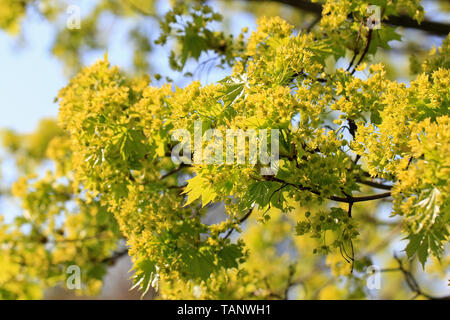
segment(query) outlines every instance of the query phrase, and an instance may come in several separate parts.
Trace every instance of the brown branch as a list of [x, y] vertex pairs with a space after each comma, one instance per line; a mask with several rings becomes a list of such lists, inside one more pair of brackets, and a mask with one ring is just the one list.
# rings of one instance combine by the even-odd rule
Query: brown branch
[[346, 70], [347, 71], [349, 71], [353, 65], [354, 62], [356, 58], [359, 53], [359, 48], [358, 44], [361, 34], [363, 24], [363, 20], [362, 20], [359, 28], [356, 40], [355, 50], [352, 58]]
[[[348, 119], [349, 127], [349, 131], [354, 140], [356, 136], [356, 134], [357, 126], [354, 120], [352, 119]], [[359, 155], [357, 155], [356, 158], [357, 159], [359, 160]], [[355, 159], [355, 163], [357, 162]]]
[[178, 172], [184, 168], [186, 167], [190, 167], [191, 165], [183, 163], [182, 162], [179, 166], [168, 172], [160, 177], [159, 180], [162, 180]]
[[[391, 196], [391, 192], [384, 193], [366, 196], [349, 196], [345, 197], [335, 196], [330, 196], [326, 197], [327, 199], [339, 202], [346, 203], [351, 203], [362, 202], [381, 199], [386, 198]], [[264, 180], [271, 181], [275, 181], [284, 184], [289, 185], [303, 191], [308, 191], [319, 196], [321, 196], [320, 192], [311, 188], [287, 182], [281, 179], [274, 177], [269, 177]]]
[[353, 202], [353, 203], [357, 202], [361, 202], [375, 200], [386, 198], [391, 196], [391, 192], [385, 192], [387, 193], [378, 194], [367, 196], [354, 197], [350, 197], [347, 202], [348, 203]]
[[[394, 257], [398, 264], [399, 265], [398, 270], [401, 271], [410, 290], [414, 292], [415, 294], [416, 295], [412, 298], [414, 299], [419, 296], [422, 296], [428, 299], [433, 300], [450, 300], [450, 296], [436, 297], [428, 294], [423, 291], [419, 285], [417, 281], [413, 275], [410, 270], [408, 270], [404, 267], [402, 262], [401, 259], [394, 255]], [[384, 272], [388, 272], [385, 270], [395, 271], [395, 269], [390, 268], [392, 269], [384, 269]]]
[[[406, 15], [401, 15], [397, 16], [390, 16], [382, 21], [387, 24], [401, 27], [420, 30], [428, 33], [437, 35], [442, 36], [446, 36], [450, 31], [450, 24], [444, 23], [425, 20], [420, 23]], [[322, 5], [319, 3], [313, 3], [308, 0], [275, 0], [272, 2], [276, 2], [292, 6], [292, 7], [308, 12], [319, 15], [322, 15]], [[271, 0], [246, 0], [249, 2], [256, 2], [269, 1]]]
[[[241, 224], [249, 218], [253, 210], [253, 208], [251, 208], [242, 218], [238, 220], [238, 224]], [[223, 239], [226, 239], [230, 237], [232, 233], [235, 229], [236, 228], [233, 228], [229, 229]]]
[[354, 203], [350, 202], [348, 204], [348, 217], [351, 218], [352, 218], [352, 210], [353, 204]]
[[[358, 61], [355, 65], [352, 72], [350, 73], [353, 75], [365, 56], [368, 52], [372, 38], [373, 29], [369, 29], [366, 45], [363, 52], [360, 57]], [[356, 126], [353, 122], [354, 127], [356, 127]]]
[[388, 20], [384, 20], [385, 23], [392, 25], [421, 30], [429, 33], [438, 35], [445, 36], [450, 32], [450, 26], [449, 24], [431, 21], [424, 20], [420, 24], [416, 21], [407, 16], [401, 15], [399, 16], [390, 16]]

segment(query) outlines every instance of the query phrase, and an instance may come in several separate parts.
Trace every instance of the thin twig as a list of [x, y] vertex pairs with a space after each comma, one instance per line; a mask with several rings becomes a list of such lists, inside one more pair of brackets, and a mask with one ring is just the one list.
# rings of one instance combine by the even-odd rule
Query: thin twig
[[[362, 202], [381, 199], [386, 198], [391, 196], [391, 192], [384, 193], [366, 196], [349, 196], [345, 197], [335, 196], [330, 196], [326, 197], [327, 199], [339, 202], [346, 203], [351, 203]], [[274, 177], [266, 178], [264, 180], [279, 182], [283, 184], [289, 185], [303, 191], [308, 191], [319, 196], [321, 196], [320, 192], [311, 188], [287, 182], [281, 179]]]
[[413, 275], [410, 270], [408, 270], [404, 267], [402, 262], [400, 258], [398, 258], [396, 254], [394, 257], [397, 262], [399, 266], [398, 268], [402, 273], [408, 286], [415, 294], [415, 296], [411, 299], [414, 299], [418, 297], [418, 296], [422, 296], [428, 299], [433, 300], [450, 300], [450, 296], [436, 297], [428, 294], [423, 291], [419, 285], [417, 281]]
[[[443, 36], [447, 36], [450, 31], [450, 24], [444, 22], [440, 22], [425, 20], [420, 22], [420, 23], [415, 20], [407, 15], [401, 14], [397, 16], [391, 16], [383, 18], [382, 22], [387, 24], [420, 30], [432, 34]], [[289, 5], [300, 10], [317, 14], [322, 14], [323, 6], [321, 3], [312, 2], [309, 0], [270, 0], [280, 3]], [[245, 0], [251, 2], [264, 2], [261, 0]]]
[[357, 68], [360, 64], [364, 58], [367, 53], [369, 49], [372, 38], [372, 35], [373, 29], [369, 29], [366, 45], [363, 52], [358, 61], [355, 65], [351, 74], [352, 75], [354, 74]]
[[177, 167], [163, 175], [158, 179], [161, 180], [162, 180], [178, 172], [184, 168], [186, 167], [190, 167], [191, 165], [183, 163]]
[[[251, 214], [253, 210], [253, 208], [251, 208], [242, 218], [238, 220], [238, 224], [241, 224], [248, 219]], [[223, 239], [228, 239], [231, 235], [235, 228], [234, 227], [230, 229], [229, 229]]]

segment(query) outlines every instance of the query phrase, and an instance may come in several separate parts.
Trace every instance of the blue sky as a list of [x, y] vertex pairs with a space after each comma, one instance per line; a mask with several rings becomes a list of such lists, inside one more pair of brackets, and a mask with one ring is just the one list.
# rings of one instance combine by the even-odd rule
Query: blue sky
[[57, 115], [57, 105], [52, 102], [59, 89], [64, 86], [65, 81], [60, 64], [49, 53], [49, 46], [52, 36], [52, 29], [46, 24], [35, 23], [26, 33], [26, 48], [19, 48], [18, 40], [10, 37], [1, 31], [0, 36], [0, 108], [1, 112], [0, 121], [0, 127], [9, 127], [21, 131], [30, 131], [34, 129], [40, 118], [53, 116]]

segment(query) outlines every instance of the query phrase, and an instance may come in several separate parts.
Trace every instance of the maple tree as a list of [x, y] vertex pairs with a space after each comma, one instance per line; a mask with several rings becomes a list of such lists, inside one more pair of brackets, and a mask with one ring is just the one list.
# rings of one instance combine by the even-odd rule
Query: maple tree
[[[0, 299], [41, 298], [43, 290], [66, 281], [66, 266], [77, 265], [82, 269], [80, 294], [97, 294], [108, 266], [127, 253], [132, 258], [134, 283], [144, 294], [153, 287], [163, 299], [283, 299], [292, 294], [294, 298], [346, 299], [370, 297], [366, 284], [368, 267], [379, 263], [372, 258], [378, 253], [383, 257], [382, 276], [392, 277], [378, 295], [388, 298], [404, 298], [414, 294], [423, 298], [439, 298], [419, 286], [412, 272], [436, 274], [443, 280], [450, 261], [444, 247], [448, 245], [450, 210], [450, 90], [450, 41], [448, 35], [439, 48], [410, 60], [414, 77], [408, 85], [394, 79], [388, 63], [374, 61], [378, 51], [389, 50], [390, 40], [401, 40], [395, 25], [416, 28], [441, 35], [449, 33], [446, 25], [424, 21], [424, 11], [419, 1], [381, 0], [297, 2], [299, 8], [319, 15], [306, 30], [299, 30], [278, 16], [259, 18], [255, 32], [245, 30], [234, 36], [213, 28], [223, 17], [209, 6], [198, 1], [176, 2], [164, 17], [158, 17], [161, 31], [155, 45], [175, 44], [169, 58], [172, 70], [184, 74], [189, 63], [199, 63], [206, 53], [214, 54], [217, 65], [232, 68], [228, 77], [203, 86], [198, 79], [183, 87], [174, 87], [171, 78], [151, 73], [146, 58], [153, 46], [137, 24], [129, 34], [135, 46], [132, 73], [110, 65], [108, 54], [91, 66], [81, 67], [84, 50], [101, 48], [99, 30], [101, 13], [108, 12], [119, 17], [138, 15], [147, 19], [158, 16], [153, 1], [100, 1], [77, 31], [62, 28], [56, 37], [53, 51], [75, 75], [56, 97], [60, 107], [57, 121], [45, 119], [34, 134], [24, 135], [4, 130], [3, 145], [15, 158], [22, 175], [11, 188], [12, 195], [20, 199], [23, 212], [10, 223], [0, 223]], [[184, 129], [194, 134], [195, 121], [202, 121], [202, 133], [209, 129], [279, 130], [279, 159], [276, 175], [261, 175], [261, 163], [177, 163], [171, 155], [176, 143], [172, 137], [175, 130]], [[20, 1], [0, 0], [0, 27], [12, 33], [17, 32], [28, 7], [38, 5], [41, 14], [51, 21], [64, 13], [65, 6], [48, 1]], [[381, 23], [377, 29], [368, 24], [370, 4], [379, 6]], [[400, 259], [389, 246], [398, 237], [404, 237], [406, 257]], [[391, 218], [381, 221], [376, 214], [385, 203], [391, 203]], [[42, 175], [42, 165], [50, 161], [55, 167]], [[346, 61], [344, 68], [335, 62]]]

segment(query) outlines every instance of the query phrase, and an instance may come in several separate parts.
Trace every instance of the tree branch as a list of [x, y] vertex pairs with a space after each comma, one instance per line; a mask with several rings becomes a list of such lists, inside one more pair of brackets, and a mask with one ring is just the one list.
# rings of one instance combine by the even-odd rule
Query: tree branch
[[183, 163], [182, 162], [179, 166], [163, 175], [158, 179], [161, 180], [162, 180], [178, 172], [184, 168], [186, 167], [190, 167], [191, 165]]
[[[357, 197], [351, 196], [344, 197], [336, 196], [332, 196], [326, 197], [327, 199], [339, 202], [346, 203], [352, 203], [368, 201], [386, 198], [392, 195], [390, 191], [385, 193], [378, 194], [366, 196], [355, 196]], [[303, 191], [308, 191], [319, 196], [321, 196], [320, 192], [311, 188], [287, 182], [281, 179], [274, 177], [269, 177], [264, 180], [271, 181], [275, 181], [284, 184], [289, 185]]]
[[[368, 51], [370, 46], [370, 41], [371, 43], [373, 29], [369, 29], [366, 45], [362, 54], [358, 61], [355, 65], [352, 72], [350, 73], [353, 75], [360, 64], [364, 58]], [[350, 124], [350, 128], [352, 129], [352, 123], [348, 123]], [[356, 127], [356, 126], [353, 122], [353, 126]], [[354, 133], [353, 136], [354, 138]]]
[[[400, 15], [398, 16], [390, 16], [389, 18], [382, 21], [387, 24], [401, 27], [420, 30], [432, 34], [442, 36], [446, 36], [450, 31], [450, 24], [425, 20], [420, 23], [406, 15]], [[320, 15], [322, 14], [322, 5], [319, 3], [313, 3], [308, 0], [273, 0], [275, 2], [282, 3], [304, 11]], [[245, 0], [249, 2], [254, 2], [271, 1], [271, 0]]]
[[[253, 208], [251, 208], [242, 218], [238, 220], [238, 224], [240, 224], [247, 220], [251, 214], [253, 210]], [[229, 229], [223, 239], [226, 239], [230, 237], [232, 233], [235, 229], [236, 228], [233, 228]]]
[[394, 256], [394, 257], [397, 262], [399, 266], [398, 269], [393, 269], [393, 268], [381, 270], [385, 272], [393, 271], [397, 270], [402, 272], [402, 273], [405, 278], [407, 284], [411, 291], [413, 291], [416, 295], [412, 298], [414, 299], [419, 296], [422, 296], [428, 299], [433, 300], [450, 300], [450, 296], [436, 297], [423, 292], [413, 274], [403, 266], [402, 260], [395, 255]]

